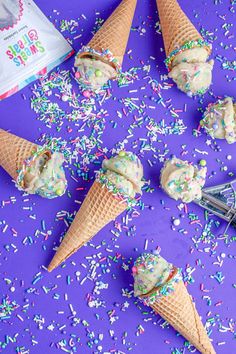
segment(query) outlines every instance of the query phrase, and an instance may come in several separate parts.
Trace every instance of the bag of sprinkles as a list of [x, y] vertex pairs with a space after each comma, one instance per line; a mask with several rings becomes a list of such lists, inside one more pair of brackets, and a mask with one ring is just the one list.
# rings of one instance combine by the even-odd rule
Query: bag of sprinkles
[[18, 91], [31, 82], [44, 75], [49, 71], [71, 56], [74, 52], [72, 48], [62, 36], [49, 21], [32, 0], [0, 0], [0, 93], [0, 101]]

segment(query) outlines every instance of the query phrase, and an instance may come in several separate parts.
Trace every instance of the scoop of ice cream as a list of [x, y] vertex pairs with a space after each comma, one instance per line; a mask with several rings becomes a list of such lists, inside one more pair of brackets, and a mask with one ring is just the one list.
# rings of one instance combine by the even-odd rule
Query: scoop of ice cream
[[228, 97], [223, 100], [218, 100], [215, 104], [211, 104], [208, 106], [201, 122], [201, 124], [209, 135], [214, 138], [219, 139], [226, 139], [229, 144], [236, 143], [236, 105], [233, 104], [232, 98]]
[[67, 186], [67, 183], [64, 171], [62, 165], [64, 161], [64, 156], [60, 153], [55, 152], [49, 157], [47, 154], [43, 154], [37, 157], [29, 167], [28, 166], [24, 178], [24, 190], [30, 194], [38, 194], [44, 197], [51, 199], [64, 194]]
[[169, 196], [176, 200], [180, 199], [184, 202], [188, 203], [196, 199], [201, 199], [202, 192], [202, 188], [205, 183], [206, 173], [207, 171], [206, 167], [199, 169], [188, 163], [188, 161], [183, 161], [174, 157], [166, 162], [162, 170], [161, 175], [161, 186], [166, 192]]
[[116, 70], [110, 65], [98, 59], [94, 58], [85, 58], [87, 57], [82, 58], [76, 57], [75, 66], [77, 69], [76, 75], [76, 79], [85, 87], [89, 88], [93, 90], [98, 90], [102, 88], [109, 80], [115, 78], [117, 74]]
[[115, 173], [120, 176], [123, 176], [125, 180], [129, 181], [132, 184], [134, 193], [141, 193], [141, 188], [143, 185], [142, 179], [143, 177], [143, 167], [139, 159], [136, 155], [131, 152], [127, 152], [121, 151], [118, 155], [108, 160], [104, 160], [102, 166], [105, 170], [114, 172]]
[[135, 192], [133, 184], [131, 182], [121, 175], [115, 172], [107, 170], [106, 172], [106, 176], [111, 183], [116, 186], [116, 187], [120, 192], [121, 193], [128, 196], [132, 198], [134, 198], [136, 193]]
[[171, 78], [174, 80], [180, 90], [191, 96], [203, 94], [207, 91], [212, 81], [212, 74], [213, 62], [212, 60], [207, 63], [181, 63], [177, 65], [170, 71], [169, 76]]
[[176, 55], [172, 63], [172, 67], [170, 72], [169, 77], [173, 79], [177, 85], [180, 90], [191, 96], [199, 94], [204, 94], [208, 89], [211, 84], [212, 80], [212, 71], [214, 63], [212, 59], [207, 63], [208, 53], [205, 48], [192, 48]]
[[173, 269], [173, 264], [169, 263], [163, 258], [159, 255], [154, 254], [150, 253], [145, 253], [138, 257], [132, 269], [134, 280], [134, 295], [137, 296], [144, 295], [146, 294], [155, 288], [164, 285], [168, 279]]

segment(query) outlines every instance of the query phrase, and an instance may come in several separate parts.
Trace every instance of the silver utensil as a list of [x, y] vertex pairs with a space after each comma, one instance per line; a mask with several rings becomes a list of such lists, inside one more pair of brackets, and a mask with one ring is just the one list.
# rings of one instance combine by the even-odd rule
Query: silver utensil
[[202, 198], [199, 200], [194, 200], [194, 202], [208, 211], [216, 215], [224, 220], [228, 222], [227, 230], [230, 225], [236, 227], [236, 178], [233, 181], [219, 185], [213, 186], [214, 187], [203, 188], [202, 193]]

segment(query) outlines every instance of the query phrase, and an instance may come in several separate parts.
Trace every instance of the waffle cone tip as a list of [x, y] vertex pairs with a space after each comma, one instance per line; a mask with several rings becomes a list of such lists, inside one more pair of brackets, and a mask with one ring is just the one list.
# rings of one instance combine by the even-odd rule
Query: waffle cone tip
[[86, 243], [90, 241], [97, 233], [118, 216], [127, 208], [127, 203], [122, 203], [112, 194], [110, 190], [96, 180], [91, 187], [87, 195], [68, 230], [51, 262], [48, 267], [48, 271], [50, 272], [58, 266], [73, 254]]
[[181, 282], [176, 283], [174, 292], [166, 296], [163, 296], [159, 299], [154, 302], [151, 306], [155, 312], [159, 314], [163, 318], [185, 338], [203, 354], [216, 354], [206, 331], [201, 320], [194, 303], [185, 286], [182, 280]]
[[55, 269], [60, 265], [60, 262], [56, 263], [57, 262], [53, 262], [53, 260], [52, 260], [47, 268], [48, 272], [51, 272]]
[[[49, 265], [47, 268], [48, 272], [51, 272], [64, 262], [74, 253], [80, 248], [83, 246], [84, 242], [83, 242], [76, 248], [71, 248], [73, 249], [69, 252], [65, 252], [65, 250], [63, 250], [63, 247], [60, 247], [61, 245], [59, 247]], [[73, 244], [72, 245], [73, 247]]]

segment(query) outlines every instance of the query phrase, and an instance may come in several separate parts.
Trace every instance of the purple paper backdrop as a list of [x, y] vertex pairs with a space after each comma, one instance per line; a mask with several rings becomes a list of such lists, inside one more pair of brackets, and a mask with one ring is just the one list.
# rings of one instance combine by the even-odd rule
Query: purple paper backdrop
[[[197, 163], [202, 159], [207, 160], [208, 172], [207, 185], [223, 182], [232, 178], [235, 168], [235, 147], [220, 141], [215, 144], [203, 132], [196, 134], [202, 109], [219, 96], [228, 95], [233, 96], [236, 90], [235, 77], [235, 30], [236, 8], [235, 1], [205, 0], [179, 1], [190, 18], [213, 44], [213, 56], [215, 60], [213, 84], [210, 91], [203, 98], [191, 99], [181, 93], [165, 75], [163, 44], [159, 28], [155, 0], [145, 0], [138, 3], [123, 68], [129, 72], [127, 85], [112, 83], [107, 98], [84, 99], [72, 77], [71, 83], [82, 113], [80, 119], [73, 114], [70, 100], [62, 103], [61, 96], [62, 88], [52, 88], [52, 95], [44, 95], [37, 82], [33, 93], [33, 84], [0, 104], [0, 126], [29, 140], [43, 143], [48, 138], [55, 137], [64, 148], [69, 161], [65, 166], [69, 184], [67, 195], [55, 200], [46, 200], [36, 196], [28, 196], [18, 191], [5, 171], [0, 170], [1, 300], [8, 296], [8, 300], [18, 305], [0, 325], [0, 349], [6, 353], [88, 353], [142, 353], [173, 354], [190, 352], [183, 338], [179, 336], [148, 308], [140, 305], [132, 295], [132, 282], [131, 269], [134, 259], [145, 250], [150, 251], [159, 246], [164, 257], [183, 269], [188, 288], [208, 329], [217, 353], [235, 353], [235, 276], [233, 271], [235, 263], [235, 230], [230, 228], [227, 235], [223, 236], [226, 224], [213, 216], [206, 220], [203, 210], [191, 203], [186, 210], [181, 204], [172, 200], [159, 189], [159, 175], [164, 159], [172, 154]], [[68, 224], [91, 185], [93, 176], [104, 156], [110, 156], [113, 149], [123, 146], [137, 153], [143, 162], [146, 180], [150, 180], [150, 187], [143, 192], [142, 203], [134, 213], [122, 216], [102, 230], [91, 242], [68, 260], [64, 266], [49, 274], [45, 269], [54, 253], [53, 248], [59, 244], [59, 240], [68, 228]], [[49, 1], [37, 0], [37, 4], [71, 42], [76, 50], [87, 43], [101, 19], [105, 19], [118, 4], [118, 0], [62, 1]], [[36, 93], [41, 97], [46, 97], [46, 111], [37, 112], [29, 106], [32, 98], [35, 106]], [[67, 70], [72, 71], [73, 58], [60, 66], [59, 75], [65, 77]], [[180, 219], [180, 226], [173, 228], [172, 217]], [[77, 20], [69, 23], [66, 31], [62, 20]], [[90, 120], [84, 119], [89, 106], [91, 110]], [[50, 102], [58, 103], [58, 107], [50, 108]], [[57, 111], [57, 120], [52, 113]]]

